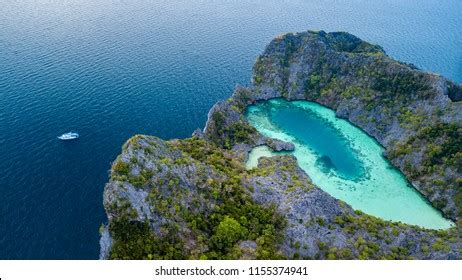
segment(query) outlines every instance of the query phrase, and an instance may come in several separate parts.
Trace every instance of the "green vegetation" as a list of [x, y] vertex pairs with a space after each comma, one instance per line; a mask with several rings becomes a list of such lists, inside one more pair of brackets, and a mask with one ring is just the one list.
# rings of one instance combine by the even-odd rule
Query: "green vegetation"
[[264, 58], [260, 56], [261, 57], [258, 57], [256, 62], [253, 68], [253, 79], [255, 84], [257, 85], [261, 84], [264, 80], [265, 66], [264, 62]]
[[[408, 162], [405, 167], [405, 171], [409, 177], [414, 179], [427, 174], [445, 174], [450, 167], [458, 173], [462, 172], [462, 127], [456, 123], [437, 123], [430, 126], [423, 126], [415, 135], [408, 138], [405, 142], [397, 143], [389, 150], [388, 154], [389, 158], [394, 159], [402, 158], [419, 151], [423, 147], [422, 159], [419, 166], [413, 166]], [[457, 208], [456, 216], [462, 216], [462, 183], [460, 178], [448, 177], [444, 180], [434, 180], [431, 185], [426, 185], [424, 189], [429, 194], [433, 193], [438, 189], [445, 192], [449, 189], [453, 190], [453, 199]], [[442, 198], [433, 201], [434, 205], [440, 209], [445, 207], [447, 203], [447, 199]]]
[[115, 259], [133, 260], [136, 259], [185, 259], [184, 243], [176, 234], [175, 229], [170, 228], [164, 229], [168, 232], [162, 237], [158, 237], [151, 231], [147, 222], [143, 223], [142, 222], [130, 221], [126, 218], [120, 218], [111, 220], [109, 228], [115, 241], [111, 249], [110, 258]]
[[[349, 241], [353, 244], [353, 249], [358, 255], [358, 259], [410, 259], [410, 252], [420, 252], [424, 255], [429, 255], [429, 246], [434, 251], [439, 251], [450, 252], [450, 248], [449, 243], [457, 239], [459, 235], [456, 230], [442, 231], [430, 230], [426, 230], [413, 226], [406, 225], [398, 222], [391, 223], [375, 217], [365, 214], [360, 211], [355, 211], [355, 215], [343, 214], [336, 217], [333, 222], [337, 225], [350, 236], [357, 236], [357, 233], [366, 232], [367, 236], [363, 234]], [[383, 241], [387, 244], [391, 244], [401, 234], [411, 234], [409, 230], [419, 230], [415, 234], [421, 238], [420, 242], [406, 242], [405, 245], [388, 247], [388, 249], [379, 245]], [[338, 254], [339, 251], [336, 247], [333, 251], [338, 253], [333, 255], [329, 247], [324, 243], [321, 251], [325, 253], [327, 259], [347, 259], [352, 256], [347, 253]], [[428, 239], [436, 240], [432, 243]]]
[[[188, 223], [194, 222], [198, 229], [202, 229], [206, 232], [213, 234], [209, 246], [216, 250], [203, 254], [209, 259], [230, 258], [229, 254], [233, 252], [233, 241], [242, 240], [255, 240], [257, 243], [257, 258], [279, 258], [276, 248], [282, 237], [281, 232], [285, 225], [285, 221], [283, 217], [276, 212], [274, 207], [267, 208], [253, 202], [247, 190], [244, 189], [241, 182], [246, 175], [245, 169], [240, 162], [231, 155], [213, 145], [209, 144], [203, 140], [196, 138], [190, 138], [178, 142], [178, 147], [184, 152], [190, 155], [193, 159], [203, 162], [211, 166], [217, 171], [224, 173], [228, 179], [215, 186], [213, 194], [218, 203], [208, 217], [199, 218], [201, 225], [198, 221], [197, 217], [187, 217]], [[216, 239], [221, 240], [226, 240], [224, 244], [217, 245]]]
[[212, 141], [216, 144], [222, 147], [229, 149], [237, 143], [245, 143], [252, 144], [253, 142], [252, 135], [257, 133], [255, 128], [251, 126], [246, 122], [241, 120], [242, 121], [235, 122], [229, 125], [225, 125], [225, 115], [221, 112], [218, 111], [213, 113], [212, 118], [215, 128], [213, 135], [211, 135]]
[[398, 120], [399, 120], [402, 127], [410, 129], [417, 129], [421, 126], [424, 121], [426, 117], [424, 113], [422, 112], [414, 112], [406, 108], [402, 108], [398, 116]]
[[327, 33], [323, 32], [318, 34], [325, 36], [331, 44], [333, 49], [337, 51], [342, 52], [361, 53], [371, 55], [383, 55], [384, 53], [383, 49], [380, 46], [371, 44], [360, 39], [348, 33], [344, 32], [339, 32]]
[[126, 181], [130, 182], [133, 186], [138, 187], [142, 187], [147, 185], [152, 177], [154, 173], [150, 170], [144, 169], [143, 168], [138, 176], [132, 175], [130, 172], [131, 166], [137, 165], [138, 163], [135, 157], [132, 157], [129, 164], [119, 159], [114, 163], [113, 168], [113, 175], [114, 179], [121, 181]]
[[435, 243], [432, 244], [432, 249], [436, 251], [439, 251], [448, 252], [452, 249], [441, 239], [437, 239]]
[[113, 169], [113, 170], [117, 175], [124, 176], [128, 176], [129, 174], [130, 166], [128, 163], [121, 161], [123, 160], [119, 160], [114, 164]]
[[433, 169], [438, 164], [444, 164], [456, 167], [459, 172], [462, 172], [462, 128], [459, 124], [453, 123], [449, 124], [443, 123], [438, 123], [438, 124], [422, 128], [415, 137], [411, 137], [408, 141], [408, 143], [414, 143], [417, 141], [425, 141], [428, 143], [426, 157], [424, 161], [424, 165], [426, 168]]
[[216, 228], [214, 235], [211, 237], [211, 241], [214, 246], [219, 249], [228, 248], [232, 248], [236, 242], [247, 235], [247, 229], [241, 226], [239, 222], [234, 219], [229, 217], [230, 216], [225, 216], [223, 220], [219, 224]]
[[[282, 233], [285, 226], [285, 219], [275, 211], [275, 206], [265, 207], [255, 203], [248, 192], [243, 186], [242, 182], [247, 174], [245, 169], [239, 161], [229, 152], [198, 138], [192, 138], [168, 143], [172, 151], [181, 151], [184, 157], [189, 157], [189, 162], [199, 168], [204, 163], [213, 168], [213, 175], [204, 173], [202, 178], [198, 178], [200, 183], [196, 186], [197, 198], [193, 198], [192, 205], [185, 205], [181, 202], [184, 197], [189, 195], [179, 185], [179, 179], [172, 173], [168, 173], [161, 176], [167, 180], [150, 183], [151, 192], [149, 196], [149, 200], [153, 207], [153, 213], [164, 217], [169, 220], [161, 225], [160, 234], [154, 234], [150, 228], [148, 222], [139, 222], [130, 220], [134, 217], [129, 211], [122, 210], [119, 205], [118, 217], [110, 221], [109, 227], [114, 239], [114, 243], [110, 257], [114, 259], [236, 259], [242, 255], [242, 251], [239, 245], [240, 241], [251, 240], [257, 244], [255, 257], [263, 259], [282, 258], [276, 249], [282, 240]], [[193, 240], [194, 248], [186, 248], [183, 243], [185, 239], [185, 228], [188, 228], [187, 239]], [[152, 176], [152, 172], [144, 171], [138, 177], [143, 177], [147, 174]], [[203, 204], [200, 199], [206, 199], [208, 204], [213, 206]], [[165, 193], [170, 193], [166, 198]]]

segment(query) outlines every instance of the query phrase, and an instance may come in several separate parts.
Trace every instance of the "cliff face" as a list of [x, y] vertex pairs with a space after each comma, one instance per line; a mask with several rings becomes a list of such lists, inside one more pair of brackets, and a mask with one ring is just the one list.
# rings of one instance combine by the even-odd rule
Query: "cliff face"
[[461, 87], [437, 75], [421, 72], [414, 67], [389, 59], [380, 47], [367, 43], [347, 33], [306, 32], [286, 35], [274, 39], [258, 59], [254, 67], [252, 88], [237, 88], [230, 99], [218, 103], [210, 110], [204, 131], [196, 131], [191, 139], [167, 141], [147, 136], [135, 136], [126, 143], [121, 154], [113, 164], [110, 180], [105, 189], [104, 203], [110, 224], [103, 229], [101, 258], [232, 258], [408, 258], [431, 259], [462, 258], [460, 227], [445, 231], [434, 231], [385, 221], [354, 211], [346, 204], [335, 199], [312, 184], [309, 178], [297, 165], [295, 158], [288, 156], [261, 159], [258, 168], [249, 171], [242, 167], [248, 152], [255, 146], [265, 144], [276, 150], [292, 150], [294, 145], [263, 137], [242, 117], [246, 107], [256, 101], [279, 97], [315, 101], [335, 110], [338, 116], [348, 119], [374, 137], [385, 147], [389, 158], [433, 204], [454, 220], [462, 216], [461, 168], [462, 164], [461, 125], [462, 115], [460, 97]]
[[411, 181], [414, 186], [449, 217], [456, 219], [462, 218], [462, 183], [461, 179], [462, 163], [462, 102], [455, 102], [460, 100], [461, 87], [437, 75], [419, 71], [415, 67], [395, 61], [386, 56], [381, 48], [367, 43], [347, 33], [308, 32], [299, 34], [289, 34], [272, 41], [258, 60], [254, 68], [252, 101], [277, 97], [310, 100], [334, 109], [339, 117], [346, 118], [375, 138], [386, 148], [388, 157]]

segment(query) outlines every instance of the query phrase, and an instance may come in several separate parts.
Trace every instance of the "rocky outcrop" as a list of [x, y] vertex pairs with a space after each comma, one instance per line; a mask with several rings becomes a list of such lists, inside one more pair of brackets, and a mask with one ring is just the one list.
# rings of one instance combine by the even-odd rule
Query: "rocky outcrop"
[[101, 258], [126, 259], [252, 259], [256, 258], [353, 259], [399, 259], [406, 258], [429, 259], [462, 259], [460, 226], [444, 231], [426, 230], [418, 227], [384, 221], [359, 212], [314, 186], [309, 178], [298, 166], [294, 157], [288, 155], [260, 159], [258, 167], [248, 171], [243, 167], [249, 151], [255, 146], [266, 145], [277, 151], [294, 149], [293, 144], [264, 137], [248, 124], [244, 116], [246, 107], [258, 101], [279, 97], [315, 101], [336, 110], [338, 116], [348, 119], [374, 137], [386, 148], [387, 156], [407, 175], [413, 185], [449, 217], [456, 219], [460, 217], [460, 126], [461, 114], [459, 99], [459, 86], [433, 74], [423, 73], [412, 66], [389, 59], [380, 47], [363, 41], [347, 33], [306, 32], [281, 36], [271, 42], [255, 64], [252, 87], [246, 88], [238, 87], [228, 100], [219, 102], [210, 110], [204, 130], [196, 130], [190, 139], [166, 141], [150, 136], [136, 135], [124, 145], [122, 153], [112, 165], [110, 182], [105, 186], [104, 203], [109, 222], [102, 232]]
[[[455, 229], [448, 231], [423, 230], [417, 227], [387, 222], [353, 210], [347, 205], [314, 186], [308, 176], [298, 166], [294, 156], [282, 156], [260, 159], [258, 168], [246, 171], [239, 156], [239, 150], [233, 151], [224, 149], [196, 137], [184, 140], [164, 141], [154, 137], [138, 135], [130, 139], [113, 165], [110, 182], [105, 186], [104, 203], [110, 224], [102, 230], [100, 257], [117, 259], [202, 258], [248, 259], [253, 258], [378, 259], [382, 258], [397, 259], [406, 258], [429, 259], [461, 259], [461, 242]], [[226, 237], [221, 237], [218, 230], [227, 218], [234, 221], [242, 235], [228, 244]], [[235, 228], [231, 227], [224, 236], [232, 235]]]
[[[285, 213], [288, 223], [284, 235], [284, 240], [280, 248], [285, 256], [293, 258], [319, 258], [326, 259], [349, 258], [359, 259], [375, 258], [388, 258], [392, 259], [413, 257], [419, 259], [455, 259], [460, 258], [460, 242], [446, 244], [446, 252], [431, 249], [433, 243], [442, 243], [443, 239], [427, 231], [397, 223], [388, 223], [353, 210], [348, 206], [311, 184], [308, 176], [297, 166], [296, 159], [292, 157], [287, 156], [276, 158], [266, 158], [260, 161], [259, 168], [274, 170], [272, 174], [252, 177], [249, 182], [250, 187], [254, 190], [252, 196], [256, 202], [264, 205], [277, 204], [280, 212]], [[283, 166], [287, 168], [279, 168]]]
[[279, 97], [283, 97], [289, 100], [305, 100], [314, 101], [335, 110], [338, 116], [349, 120], [379, 141], [386, 149], [387, 157], [409, 178], [413, 185], [447, 216], [455, 220], [462, 218], [462, 184], [461, 180], [462, 162], [462, 145], [460, 140], [462, 136], [462, 108], [461, 97], [462, 87], [437, 75], [420, 71], [413, 66], [396, 61], [386, 56], [382, 48], [363, 41], [350, 34], [342, 32], [326, 33], [321, 31], [285, 35], [275, 39], [269, 44], [254, 66], [253, 85], [249, 99], [253, 102]]

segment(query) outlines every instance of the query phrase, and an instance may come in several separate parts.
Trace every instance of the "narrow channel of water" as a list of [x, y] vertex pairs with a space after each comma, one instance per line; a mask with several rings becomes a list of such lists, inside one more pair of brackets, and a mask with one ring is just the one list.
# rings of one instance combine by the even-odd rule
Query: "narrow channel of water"
[[[441, 213], [430, 205], [408, 182], [402, 173], [391, 165], [382, 155], [383, 147], [364, 132], [347, 121], [336, 117], [335, 112], [318, 104], [306, 101], [297, 101], [289, 102], [282, 99], [274, 99], [269, 101], [261, 102], [249, 107], [246, 114], [247, 120], [259, 131], [266, 136], [294, 143], [295, 147], [293, 154], [297, 159], [300, 167], [309, 175], [315, 184], [333, 196], [346, 202], [354, 208], [386, 220], [398, 221], [431, 229], [446, 229], [453, 226], [452, 222], [442, 217]], [[266, 146], [254, 148], [249, 155], [247, 167], [252, 168], [257, 166], [259, 157], [276, 155]]]

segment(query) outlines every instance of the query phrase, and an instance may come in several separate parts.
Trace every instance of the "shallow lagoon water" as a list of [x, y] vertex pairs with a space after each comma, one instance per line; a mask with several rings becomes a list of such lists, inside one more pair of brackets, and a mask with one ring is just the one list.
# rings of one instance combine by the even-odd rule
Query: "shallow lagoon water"
[[[395, 168], [382, 156], [383, 147], [364, 132], [347, 121], [336, 117], [334, 111], [315, 103], [306, 101], [297, 101], [289, 102], [282, 99], [274, 99], [269, 101], [261, 102], [249, 107], [246, 116], [249, 122], [264, 135], [270, 137], [294, 143], [295, 147], [293, 154], [297, 159], [300, 167], [309, 175], [315, 184], [333, 196], [348, 203], [355, 209], [388, 220], [397, 221], [432, 229], [445, 229], [450, 227], [454, 224], [443, 217], [440, 212], [431, 206], [408, 182], [401, 172]], [[247, 168], [257, 167], [259, 157], [277, 155], [264, 145], [253, 149], [249, 155]]]

